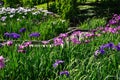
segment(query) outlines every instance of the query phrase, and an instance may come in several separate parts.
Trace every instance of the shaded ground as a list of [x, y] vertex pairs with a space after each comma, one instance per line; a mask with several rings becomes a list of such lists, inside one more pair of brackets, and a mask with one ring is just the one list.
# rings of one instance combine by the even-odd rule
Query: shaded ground
[[75, 26], [80, 23], [83, 22], [89, 18], [95, 17], [102, 18], [104, 18], [102, 17], [106, 18], [108, 21], [110, 17], [114, 14], [120, 14], [120, 4], [119, 6], [120, 1], [114, 2], [109, 2], [105, 1], [107, 2], [93, 2], [79, 3], [79, 7], [78, 5], [79, 10], [78, 14], [78, 18], [74, 21], [73, 22], [71, 26]]

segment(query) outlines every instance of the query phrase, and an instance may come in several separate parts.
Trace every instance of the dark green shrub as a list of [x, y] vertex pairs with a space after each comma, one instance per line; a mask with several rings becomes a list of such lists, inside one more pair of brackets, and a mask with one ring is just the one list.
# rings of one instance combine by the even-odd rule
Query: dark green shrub
[[53, 3], [49, 5], [51, 6], [47, 9], [53, 12], [55, 12], [62, 16], [62, 18], [67, 19], [71, 20], [69, 21], [74, 21], [77, 17], [77, 10], [78, 12], [77, 7], [77, 0], [57, 0]]

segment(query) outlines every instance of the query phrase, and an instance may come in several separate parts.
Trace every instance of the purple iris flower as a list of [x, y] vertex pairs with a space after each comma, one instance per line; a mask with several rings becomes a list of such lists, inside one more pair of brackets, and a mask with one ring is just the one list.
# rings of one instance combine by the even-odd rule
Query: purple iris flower
[[15, 39], [20, 38], [20, 34], [14, 33], [9, 33], [8, 32], [4, 33], [5, 38], [6, 37], [15, 38]]
[[41, 35], [38, 33], [32, 33], [28, 36], [33, 37], [39, 37]]
[[100, 49], [99, 51], [102, 55], [103, 53], [104, 55], [105, 51], [104, 49]]
[[10, 36], [10, 37], [15, 39], [20, 38], [20, 34], [15, 33], [11, 33]]
[[26, 30], [26, 28], [22, 28], [18, 31], [21, 32], [25, 32]]
[[115, 47], [114, 43], [110, 42], [109, 44], [108, 42], [109, 48], [110, 48], [114, 49]]
[[120, 51], [120, 43], [116, 46], [114, 47], [118, 50], [116, 51]]
[[60, 75], [64, 75], [64, 74], [68, 77], [69, 76], [69, 72], [67, 71], [62, 71], [61, 70]]
[[7, 32], [5, 33], [4, 34], [5, 37], [10, 37], [10, 33]]
[[53, 65], [54, 69], [55, 68], [60, 64], [65, 62], [61, 60], [60, 60], [56, 60], [54, 64]]
[[115, 46], [111, 41], [110, 43], [102, 45], [100, 48], [101, 49], [107, 48], [111, 48], [114, 49], [115, 47]]

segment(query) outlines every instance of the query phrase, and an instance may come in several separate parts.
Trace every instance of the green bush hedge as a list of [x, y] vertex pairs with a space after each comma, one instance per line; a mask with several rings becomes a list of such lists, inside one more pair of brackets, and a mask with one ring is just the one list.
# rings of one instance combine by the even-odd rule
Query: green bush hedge
[[78, 12], [77, 7], [77, 0], [57, 0], [55, 1], [51, 4], [50, 5], [48, 9], [49, 10], [56, 13], [60, 14], [62, 17], [62, 18], [67, 19], [71, 20], [69, 21], [76, 19], [77, 15], [77, 10]]

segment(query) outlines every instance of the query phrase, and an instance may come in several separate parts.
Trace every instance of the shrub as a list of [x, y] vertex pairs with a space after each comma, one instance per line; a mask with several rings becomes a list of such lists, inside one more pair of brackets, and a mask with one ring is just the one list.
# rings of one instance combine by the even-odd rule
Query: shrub
[[76, 19], [77, 15], [77, 10], [78, 12], [77, 7], [77, 0], [57, 0], [53, 3], [49, 5], [51, 6], [47, 9], [53, 12], [55, 12], [61, 15], [63, 17], [61, 18], [68, 19], [71, 21], [74, 21]]

